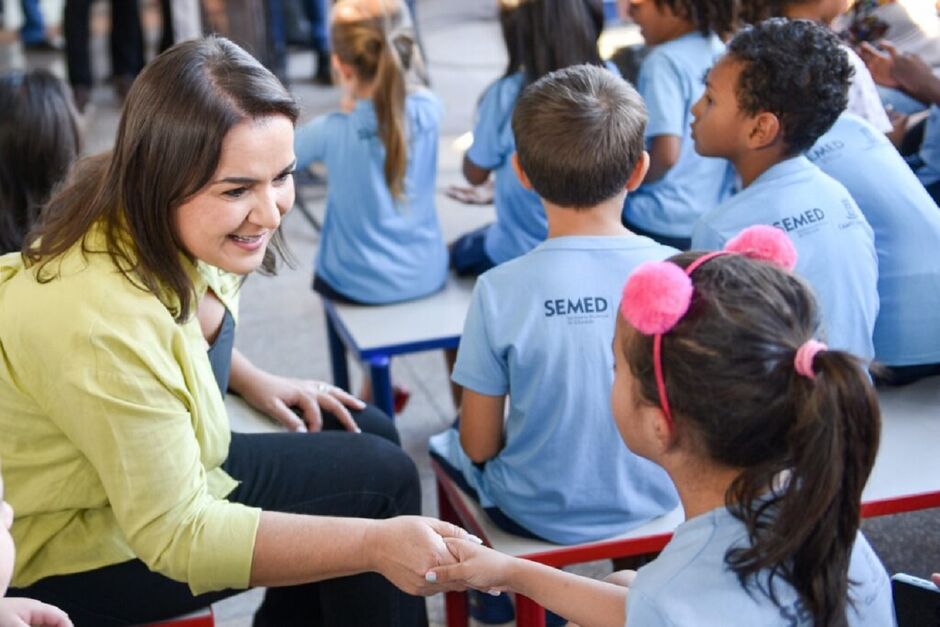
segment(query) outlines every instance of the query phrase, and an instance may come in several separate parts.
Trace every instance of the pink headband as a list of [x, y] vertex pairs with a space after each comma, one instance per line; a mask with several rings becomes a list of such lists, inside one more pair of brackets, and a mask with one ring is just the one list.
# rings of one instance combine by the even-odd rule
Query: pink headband
[[796, 265], [797, 255], [795, 247], [786, 234], [776, 228], [764, 225], [758, 225], [746, 229], [727, 243], [724, 250], [704, 254], [684, 269], [671, 262], [647, 262], [638, 266], [629, 278], [624, 288], [621, 304], [621, 313], [632, 326], [645, 335], [653, 335], [653, 350], [654, 370], [661, 407], [670, 425], [673, 421], [668, 401], [662, 365], [662, 337], [678, 324], [690, 308], [694, 289], [691, 274], [702, 265], [717, 257], [730, 254], [740, 254], [752, 259], [769, 262], [791, 271]]

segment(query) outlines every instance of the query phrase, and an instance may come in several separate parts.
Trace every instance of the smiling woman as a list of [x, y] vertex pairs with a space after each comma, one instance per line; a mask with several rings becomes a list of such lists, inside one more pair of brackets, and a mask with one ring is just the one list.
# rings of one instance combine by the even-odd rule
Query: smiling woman
[[[250, 56], [226, 39], [212, 37], [172, 47], [147, 66], [128, 95], [113, 152], [83, 161], [53, 199], [19, 254], [0, 256], [0, 446], [9, 500], [19, 515], [11, 528], [20, 555], [13, 578], [14, 592], [62, 606], [77, 625], [118, 625], [146, 623], [189, 612], [254, 585], [270, 587], [254, 625], [425, 625], [424, 601], [411, 595], [438, 592], [423, 576], [430, 567], [453, 560], [440, 537], [466, 533], [439, 521], [417, 517], [421, 500], [415, 467], [397, 445], [397, 434], [388, 418], [324, 382], [290, 380], [259, 371], [231, 346], [241, 277], [257, 269], [273, 272], [281, 218], [293, 204], [293, 128], [298, 108], [283, 86]], [[296, 431], [323, 429], [324, 433], [231, 434], [222, 398], [228, 386]], [[303, 424], [290, 408], [302, 409]]]

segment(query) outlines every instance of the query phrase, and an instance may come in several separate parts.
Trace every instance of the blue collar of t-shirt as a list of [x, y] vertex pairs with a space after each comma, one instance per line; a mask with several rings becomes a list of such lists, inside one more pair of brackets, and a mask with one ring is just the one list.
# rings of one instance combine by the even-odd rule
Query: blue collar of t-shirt
[[816, 167], [803, 154], [782, 161], [772, 166], [755, 179], [746, 189], [773, 181], [782, 179], [807, 171], [811, 170]]
[[600, 236], [574, 235], [553, 237], [545, 240], [537, 245], [533, 252], [545, 250], [616, 250], [635, 249], [660, 246], [654, 240], [635, 234], [614, 236]]

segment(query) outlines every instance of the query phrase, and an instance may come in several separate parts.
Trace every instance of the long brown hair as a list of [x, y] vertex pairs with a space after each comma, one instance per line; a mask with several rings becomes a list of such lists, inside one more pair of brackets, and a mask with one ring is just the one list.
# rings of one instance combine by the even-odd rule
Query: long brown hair
[[379, 1], [383, 9], [391, 7], [384, 15], [371, 16], [364, 12], [360, 20], [334, 20], [331, 29], [331, 41], [334, 52], [342, 62], [353, 67], [360, 81], [375, 84], [372, 98], [378, 123], [378, 134], [385, 148], [384, 178], [393, 196], [398, 198], [403, 196], [407, 159], [407, 144], [405, 123], [406, 73], [413, 60], [420, 57], [413, 31], [406, 27], [405, 13], [399, 2]]
[[[667, 393], [680, 439], [684, 437], [706, 457], [726, 467], [742, 469], [726, 494], [726, 506], [746, 527], [751, 545], [729, 551], [725, 560], [744, 584], [767, 582], [766, 594], [775, 602], [773, 578], [780, 577], [793, 586], [819, 626], [845, 625], [849, 561], [859, 526], [861, 493], [874, 463], [880, 432], [880, 414], [876, 394], [858, 358], [834, 349], [817, 354], [813, 364], [815, 380], [794, 372], [795, 351], [815, 334], [818, 325], [816, 306], [810, 290], [799, 278], [767, 264], [731, 254], [708, 261], [693, 274], [695, 290], [689, 313], [662, 340], [662, 361]], [[652, 360], [652, 337], [628, 332], [622, 346], [644, 402], [660, 405]], [[672, 259], [682, 267], [689, 265], [700, 253], [682, 253]]]
[[80, 135], [76, 114], [66, 87], [62, 80], [45, 70], [40, 69], [25, 73], [16, 71], [0, 76], [0, 157], [0, 254], [19, 250], [27, 232], [38, 219], [43, 205], [47, 202], [55, 187], [65, 179], [80, 150]]
[[[193, 309], [194, 289], [179, 254], [184, 251], [173, 226], [172, 212], [211, 180], [219, 161], [223, 141], [230, 128], [243, 120], [281, 114], [295, 123], [299, 111], [293, 99], [273, 75], [241, 48], [224, 38], [215, 36], [178, 44], [158, 56], [136, 79], [125, 104], [112, 153], [82, 165], [77, 176], [51, 199], [40, 224], [27, 237], [22, 250], [28, 264], [39, 264], [37, 275], [41, 282], [53, 281], [56, 273], [47, 271], [48, 263], [81, 241], [84, 254], [89, 254], [85, 237], [92, 225], [99, 222], [105, 237], [107, 254], [130, 282], [165, 299], [178, 322], [186, 321]], [[261, 268], [271, 273], [275, 267], [275, 255], [284, 245], [276, 232]]]

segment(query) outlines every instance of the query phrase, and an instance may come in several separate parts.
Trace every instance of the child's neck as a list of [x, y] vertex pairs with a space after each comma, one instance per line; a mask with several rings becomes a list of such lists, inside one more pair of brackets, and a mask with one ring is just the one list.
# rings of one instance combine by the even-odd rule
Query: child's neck
[[740, 470], [718, 466], [684, 454], [676, 463], [671, 463], [660, 461], [676, 486], [686, 519], [690, 519], [715, 509], [726, 505], [726, 494], [734, 479], [740, 474]]
[[787, 154], [778, 147], [769, 147], [761, 150], [750, 151], [738, 157], [730, 159], [742, 182], [742, 188], [746, 188], [770, 168], [794, 156]]
[[562, 207], [553, 204], [543, 199], [548, 223], [548, 238], [571, 236], [621, 236], [630, 234], [629, 230], [622, 225], [621, 218], [623, 208], [624, 194], [618, 195], [593, 207], [584, 209], [577, 209]]
[[697, 30], [695, 25], [692, 21], [677, 18], [663, 34], [662, 43], [664, 43], [675, 40]]

